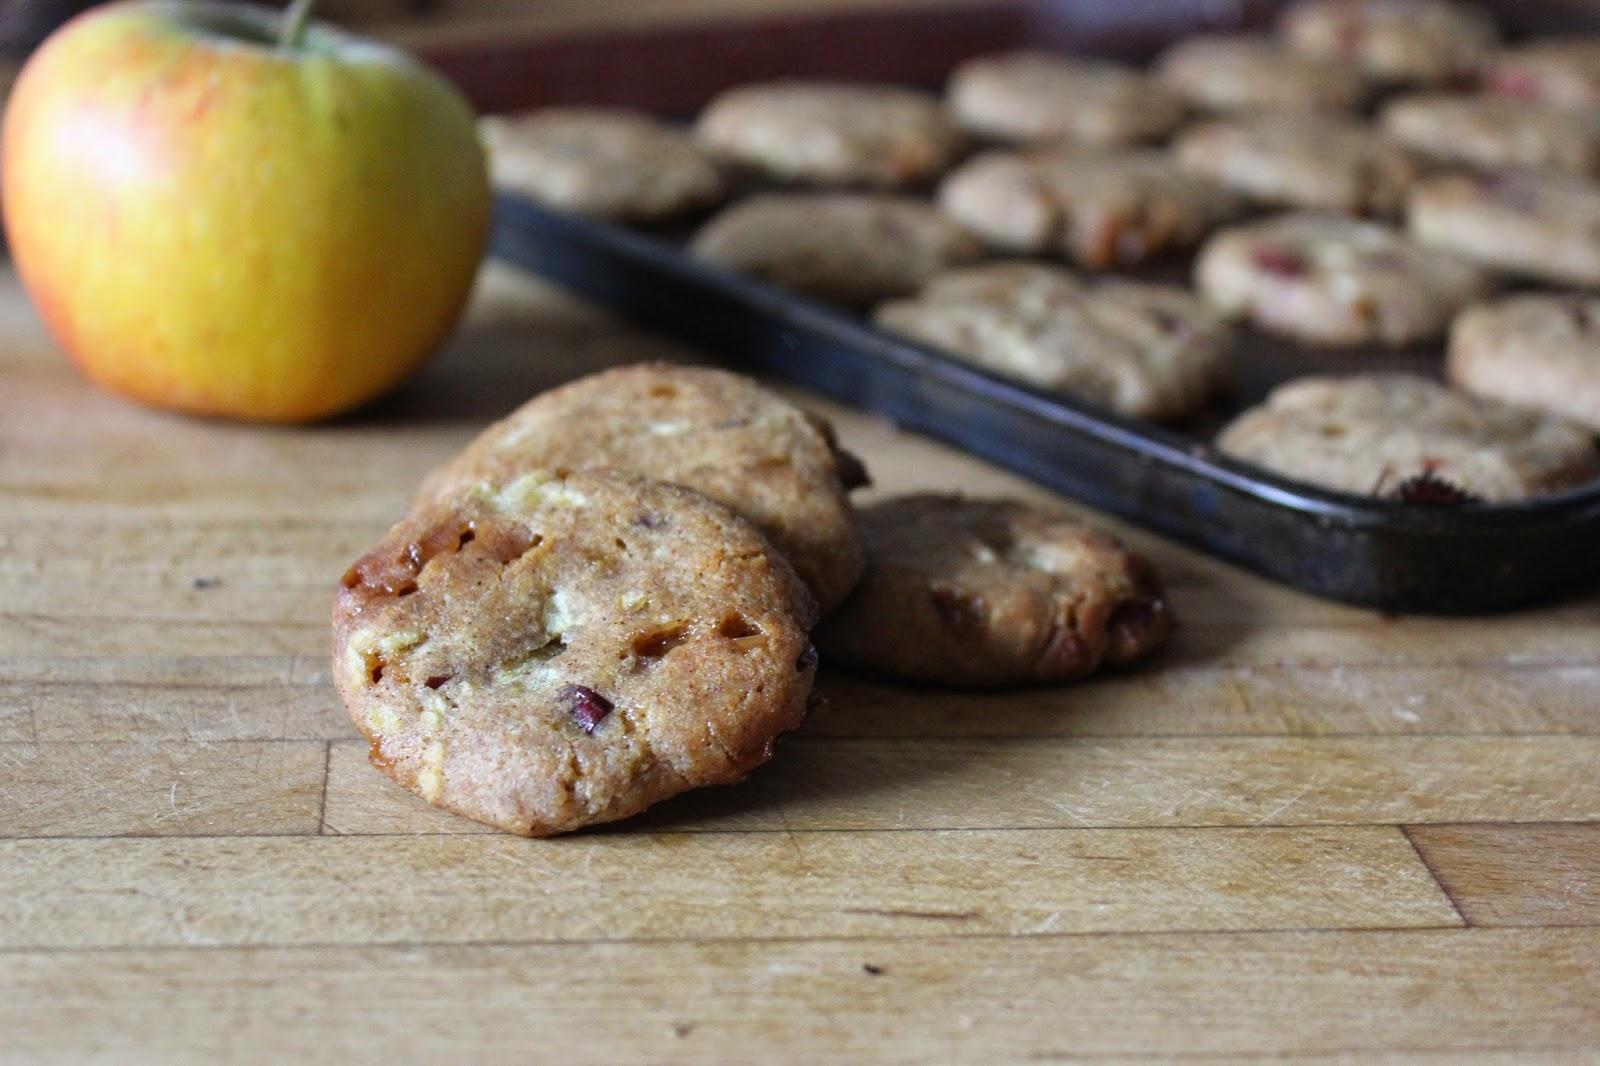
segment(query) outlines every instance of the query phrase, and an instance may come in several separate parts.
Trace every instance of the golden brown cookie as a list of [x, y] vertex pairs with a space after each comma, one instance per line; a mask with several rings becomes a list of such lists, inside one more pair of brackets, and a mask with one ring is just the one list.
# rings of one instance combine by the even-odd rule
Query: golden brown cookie
[[716, 500], [756, 526], [790, 561], [826, 611], [841, 601], [860, 577], [864, 550], [847, 493], [867, 480], [860, 462], [838, 448], [830, 425], [744, 377], [715, 369], [654, 363], [622, 367], [591, 375], [537, 396], [482, 432], [457, 458], [429, 475], [419, 492], [418, 504], [426, 505], [481, 480], [504, 481], [531, 470], [609, 466], [689, 488]]
[[1146, 656], [1168, 636], [1176, 621], [1151, 567], [1106, 534], [1022, 503], [926, 494], [889, 499], [863, 510], [862, 519], [868, 542], [869, 571], [846, 605], [819, 628], [816, 639], [824, 655], [858, 667], [907, 679], [976, 687], [1067, 681], [1085, 676], [1102, 666], [1121, 666]]
[[434, 805], [514, 833], [541, 836], [624, 818], [687, 789], [736, 781], [769, 757], [773, 741], [804, 718], [816, 660], [807, 636], [816, 608], [795, 573], [755, 529], [720, 506], [688, 490], [615, 473], [528, 474], [508, 482], [482, 483], [416, 510], [346, 572], [333, 610], [335, 685], [356, 726], [371, 740], [373, 765]]

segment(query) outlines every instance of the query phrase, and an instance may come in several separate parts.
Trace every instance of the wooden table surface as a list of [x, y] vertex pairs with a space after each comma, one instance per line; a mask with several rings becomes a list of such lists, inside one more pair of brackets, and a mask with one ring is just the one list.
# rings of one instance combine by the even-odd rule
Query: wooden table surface
[[[340, 570], [400, 512], [419, 477], [493, 416], [560, 378], [670, 350], [504, 269], [491, 269], [464, 332], [423, 377], [375, 410], [332, 426], [274, 430], [198, 422], [140, 410], [90, 389], [52, 347], [9, 274], [0, 279], [0, 1058], [131, 1062], [962, 1060], [1403, 1056], [1575, 1061], [1600, 1057], [1600, 595], [1495, 620], [1396, 619], [1313, 600], [1134, 530], [1126, 534], [1164, 569], [1185, 624], [1168, 653], [1145, 669], [1072, 687], [982, 696], [877, 686], [824, 670], [829, 705], [743, 786], [688, 796], [622, 827], [549, 841], [518, 840], [429, 809], [376, 773], [329, 687], [327, 605]], [[872, 419], [819, 403], [888, 492], [931, 487], [1046, 497], [1020, 480]]]

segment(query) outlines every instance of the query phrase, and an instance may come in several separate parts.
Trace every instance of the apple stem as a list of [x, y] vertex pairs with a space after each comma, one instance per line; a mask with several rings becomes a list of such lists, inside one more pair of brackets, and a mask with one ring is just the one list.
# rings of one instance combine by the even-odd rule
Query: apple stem
[[279, 36], [279, 46], [288, 49], [294, 49], [300, 46], [315, 0], [291, 0], [283, 16]]

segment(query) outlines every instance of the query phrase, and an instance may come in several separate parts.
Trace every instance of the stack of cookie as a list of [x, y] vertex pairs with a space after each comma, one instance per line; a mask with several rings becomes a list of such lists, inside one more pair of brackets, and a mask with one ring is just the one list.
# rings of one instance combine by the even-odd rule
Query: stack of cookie
[[1173, 628], [1161, 586], [1148, 566], [1106, 536], [1024, 505], [921, 496], [879, 504], [857, 517], [847, 493], [867, 480], [861, 464], [838, 447], [830, 425], [742, 377], [718, 370], [651, 364], [606, 371], [538, 396], [486, 431], [421, 486], [409, 515], [346, 572], [334, 604], [335, 685], [381, 770], [435, 805], [516, 833], [543, 836], [629, 816], [684, 790], [737, 780], [770, 757], [776, 737], [802, 723], [819, 661], [811, 633], [831, 656], [893, 676], [974, 686], [1067, 680], [1142, 657]]
[[[1288, 9], [1271, 36], [1195, 36], [1172, 45], [1147, 72], [1099, 60], [1028, 51], [974, 59], [953, 72], [943, 100], [901, 87], [789, 81], [737, 88], [712, 101], [689, 131], [626, 112], [556, 112], [490, 128], [500, 180], [547, 203], [635, 222], [690, 219], [740, 190], [755, 190], [704, 223], [689, 245], [693, 253], [726, 268], [872, 315], [879, 324], [1000, 375], [1129, 417], [1166, 421], [1189, 419], [1226, 394], [1238, 341], [1231, 323], [1273, 341], [1252, 351], [1286, 351], [1292, 364], [1315, 360], [1356, 378], [1390, 352], [1433, 365], [1478, 400], [1443, 394], [1469, 421], [1500, 424], [1510, 405], [1551, 421], [1546, 436], [1585, 436], [1600, 424], [1600, 337], [1590, 296], [1529, 292], [1488, 303], [1505, 282], [1600, 288], [1600, 42], [1540, 39], [1506, 48], [1484, 11], [1452, 0], [1307, 0]], [[1221, 435], [1222, 450], [1306, 482], [1388, 496], [1421, 474], [1500, 500], [1504, 483], [1409, 459], [1364, 487], [1235, 443], [1246, 433]], [[1410, 454], [1407, 398], [1442, 388], [1421, 378], [1379, 376], [1350, 384], [1351, 395], [1394, 392], [1392, 418], [1369, 408], [1360, 437], [1396, 456]], [[1563, 448], [1565, 475], [1527, 482], [1531, 493], [1594, 478], [1593, 448]], [[1478, 437], [1499, 463], [1517, 462]], [[1080, 272], [1122, 274], [1096, 284]], [[1170, 284], [1187, 273], [1194, 291]]]

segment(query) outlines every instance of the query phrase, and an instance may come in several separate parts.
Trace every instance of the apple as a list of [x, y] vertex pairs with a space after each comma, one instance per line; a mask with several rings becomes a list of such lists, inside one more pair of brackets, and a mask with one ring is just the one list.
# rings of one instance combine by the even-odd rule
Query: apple
[[128, 0], [92, 9], [64, 25], [28, 59], [6, 108], [0, 171], [5, 226], [20, 277], [55, 338], [90, 379], [146, 404], [207, 415], [289, 423], [325, 417], [371, 400], [404, 379], [450, 332], [463, 309], [487, 239], [492, 199], [472, 109], [452, 86], [402, 51], [305, 19], [308, 0], [297, 0], [288, 14], [243, 4]]

